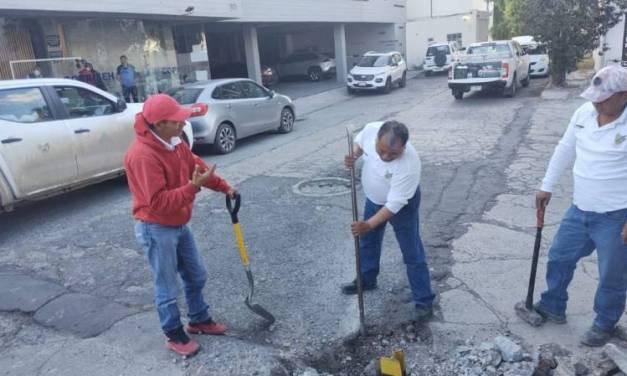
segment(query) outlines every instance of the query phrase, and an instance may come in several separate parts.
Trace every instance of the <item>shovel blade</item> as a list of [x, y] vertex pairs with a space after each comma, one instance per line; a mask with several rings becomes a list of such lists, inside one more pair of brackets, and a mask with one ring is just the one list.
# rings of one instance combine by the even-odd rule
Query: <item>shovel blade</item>
[[258, 304], [253, 304], [250, 302], [248, 298], [244, 301], [249, 309], [256, 314], [262, 317], [266, 320], [271, 324], [275, 322], [275, 317], [269, 312]]

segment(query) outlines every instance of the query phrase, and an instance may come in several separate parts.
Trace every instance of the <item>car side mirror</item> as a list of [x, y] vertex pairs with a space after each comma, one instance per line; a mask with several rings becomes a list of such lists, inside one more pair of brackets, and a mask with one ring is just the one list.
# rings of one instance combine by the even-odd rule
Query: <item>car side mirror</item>
[[116, 108], [117, 112], [122, 112], [127, 109], [127, 105], [123, 98], [118, 98], [118, 99], [116, 103]]
[[276, 94], [273, 90], [269, 90], [268, 93], [269, 98], [274, 98]]

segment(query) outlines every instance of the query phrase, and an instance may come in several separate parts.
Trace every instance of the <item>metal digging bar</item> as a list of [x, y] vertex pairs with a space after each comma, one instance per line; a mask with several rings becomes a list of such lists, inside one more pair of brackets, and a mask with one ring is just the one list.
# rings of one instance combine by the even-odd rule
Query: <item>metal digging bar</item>
[[[362, 336], [366, 336], [364, 305], [363, 288], [361, 272], [360, 245], [360, 241], [359, 236], [354, 236], [354, 237], [356, 268], [356, 280], [357, 286], [359, 311], [360, 331]], [[351, 178], [351, 189], [352, 203], [353, 221], [358, 221], [359, 219], [357, 203], [356, 180], [355, 167], [350, 168]], [[346, 127], [349, 152], [351, 159], [354, 155], [353, 148], [353, 131], [352, 127]]]

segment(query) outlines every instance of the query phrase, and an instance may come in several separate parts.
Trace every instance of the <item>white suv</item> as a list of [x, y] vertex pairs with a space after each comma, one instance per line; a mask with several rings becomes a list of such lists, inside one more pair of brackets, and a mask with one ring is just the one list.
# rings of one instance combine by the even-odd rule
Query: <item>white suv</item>
[[434, 43], [430, 44], [427, 50], [426, 57], [423, 66], [423, 70], [426, 76], [429, 76], [434, 73], [439, 72], [447, 72], [457, 57], [459, 51], [455, 42], [449, 42], [447, 43]]
[[399, 87], [405, 87], [406, 83], [407, 67], [406, 63], [402, 56], [399, 52], [389, 52], [385, 53], [367, 52], [361, 59], [357, 65], [353, 67], [347, 77], [347, 90], [350, 95], [358, 90], [381, 90], [388, 94], [391, 90], [393, 85], [397, 83]]

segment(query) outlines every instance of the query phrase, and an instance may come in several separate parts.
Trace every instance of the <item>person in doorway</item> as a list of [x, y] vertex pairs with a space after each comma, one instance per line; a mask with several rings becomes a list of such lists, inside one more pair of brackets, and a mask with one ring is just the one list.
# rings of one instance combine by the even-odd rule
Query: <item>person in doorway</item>
[[624, 311], [627, 288], [627, 110], [627, 69], [617, 66], [610, 66], [600, 70], [594, 77], [590, 87], [580, 95], [589, 101], [580, 107], [574, 114], [551, 159], [540, 190], [536, 195], [536, 207], [543, 209], [548, 205], [554, 188], [564, 171], [574, 163], [574, 191], [573, 202], [563, 219], [549, 251], [546, 276], [547, 288], [534, 308], [546, 320], [560, 324], [566, 324], [567, 290], [579, 260], [597, 250], [599, 273], [599, 282], [594, 301], [595, 318], [591, 327], [581, 338], [581, 343], [590, 346], [602, 346], [607, 342]]
[[[420, 321], [427, 319], [433, 315], [432, 305], [435, 296], [431, 288], [430, 274], [419, 230], [419, 211], [421, 195], [420, 187], [421, 163], [417, 152], [408, 141], [409, 135], [407, 127], [403, 124], [396, 121], [369, 123], [356, 137], [353, 157], [345, 156], [345, 165], [349, 168], [353, 167], [359, 158], [363, 156], [362, 181], [366, 198], [363, 221], [353, 222], [351, 228], [353, 235], [360, 236], [361, 275], [364, 291], [377, 288], [381, 251], [386, 224], [390, 222], [395, 232], [403, 257], [416, 308], [416, 318]], [[357, 294], [356, 280], [342, 287], [343, 294]]]
[[[194, 200], [198, 192], [204, 187], [235, 197], [237, 191], [215, 173], [215, 165], [209, 166], [196, 156], [180, 138], [186, 119], [190, 117], [192, 110], [181, 106], [168, 95], [160, 94], [151, 97], [144, 103], [142, 112], [136, 115], [134, 128], [137, 136], [125, 155], [124, 164], [133, 201], [133, 215], [136, 220], [135, 234], [138, 242], [146, 253], [152, 271], [155, 287], [155, 302], [162, 329], [167, 338], [167, 348], [181, 355], [189, 356], [198, 352], [201, 346], [186, 333], [219, 335], [226, 333], [225, 325], [214, 322], [209, 313], [202, 291], [206, 283], [207, 273], [190, 229], [187, 224], [191, 217]], [[177, 303], [178, 290], [177, 275], [182, 279], [188, 309], [189, 323], [183, 328]]]
[[41, 73], [41, 69], [37, 64], [29, 74], [28, 73], [28, 78], [43, 78], [42, 71]]
[[121, 64], [117, 68], [117, 78], [120, 83], [122, 90], [123, 97], [124, 97], [126, 102], [138, 102], [138, 92], [136, 82], [137, 78], [137, 74], [134, 66], [128, 63], [128, 59], [125, 55], [121, 55], [120, 60]]
[[78, 75], [79, 80], [99, 88], [100, 89], [106, 91], [107, 89], [103, 81], [100, 73], [94, 69], [92, 64], [88, 62], [84, 62], [82, 69], [79, 72], [79, 77]]

